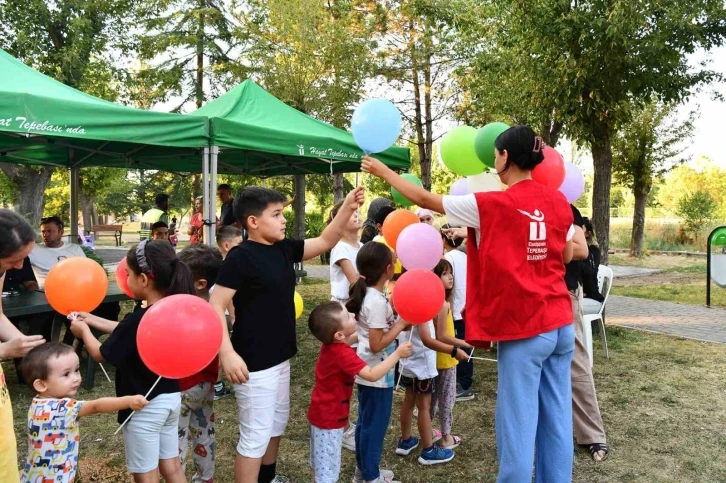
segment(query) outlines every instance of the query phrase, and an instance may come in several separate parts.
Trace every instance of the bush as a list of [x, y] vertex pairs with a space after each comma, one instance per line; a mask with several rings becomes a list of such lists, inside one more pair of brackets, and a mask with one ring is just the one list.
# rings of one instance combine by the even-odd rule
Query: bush
[[684, 241], [691, 239], [697, 242], [701, 230], [710, 225], [718, 208], [717, 203], [707, 191], [700, 190], [691, 194], [687, 194], [681, 197], [678, 203], [677, 215], [682, 218], [683, 238]]

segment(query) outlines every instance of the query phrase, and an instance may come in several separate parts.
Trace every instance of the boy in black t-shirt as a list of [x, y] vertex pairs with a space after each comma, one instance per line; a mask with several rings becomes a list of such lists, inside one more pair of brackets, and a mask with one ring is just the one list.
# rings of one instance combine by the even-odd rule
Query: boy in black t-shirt
[[224, 331], [228, 334], [224, 311], [231, 301], [234, 305], [236, 317], [233, 335], [224, 337], [220, 353], [220, 361], [228, 380], [233, 383], [238, 406], [240, 437], [235, 464], [235, 483], [267, 483], [284, 480], [274, 475], [280, 440], [287, 424], [289, 413], [290, 359], [297, 353], [294, 309], [295, 273], [293, 264], [312, 258], [332, 249], [340, 239], [350, 218], [364, 199], [364, 190], [360, 186], [349, 193], [337, 215], [318, 238], [307, 240], [285, 240], [285, 219], [282, 213], [286, 199], [278, 191], [255, 187], [243, 190], [234, 201], [234, 214], [249, 234], [249, 240], [230, 250], [223, 264], [210, 302], [217, 312]]

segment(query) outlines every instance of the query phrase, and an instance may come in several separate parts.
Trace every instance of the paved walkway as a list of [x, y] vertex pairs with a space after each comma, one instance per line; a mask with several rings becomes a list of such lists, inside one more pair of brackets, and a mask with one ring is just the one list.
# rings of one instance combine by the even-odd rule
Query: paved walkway
[[726, 343], [726, 309], [692, 305], [619, 296], [611, 296], [608, 300], [606, 311], [606, 324], [664, 334], [707, 342], [718, 343]]

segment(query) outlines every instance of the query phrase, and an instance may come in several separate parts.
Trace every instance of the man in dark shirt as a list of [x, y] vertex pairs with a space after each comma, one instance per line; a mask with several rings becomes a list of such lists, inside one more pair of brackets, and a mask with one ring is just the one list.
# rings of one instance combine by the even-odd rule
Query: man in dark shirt
[[220, 184], [217, 189], [217, 195], [221, 203], [221, 214], [220, 221], [216, 229], [218, 229], [224, 226], [234, 225], [239, 227], [241, 226], [235, 217], [233, 211], [233, 205], [234, 199], [232, 195], [232, 190], [229, 184]]
[[2, 290], [4, 292], [19, 292], [22, 288], [26, 291], [33, 291], [39, 288], [37, 281], [28, 257], [23, 260], [23, 265], [21, 269], [12, 269], [7, 271]]

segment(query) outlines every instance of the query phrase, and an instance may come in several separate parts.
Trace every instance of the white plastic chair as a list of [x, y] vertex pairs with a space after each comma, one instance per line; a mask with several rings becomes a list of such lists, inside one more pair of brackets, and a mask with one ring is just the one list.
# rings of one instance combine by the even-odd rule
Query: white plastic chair
[[606, 335], [603, 313], [605, 309], [614, 277], [613, 270], [604, 265], [600, 265], [598, 269], [598, 288], [604, 299], [597, 314], [592, 314], [584, 315], [582, 319], [583, 327], [583, 341], [587, 349], [591, 367], [593, 364], [592, 322], [598, 320], [600, 324], [600, 334], [605, 358], [609, 358], [609, 354]]

